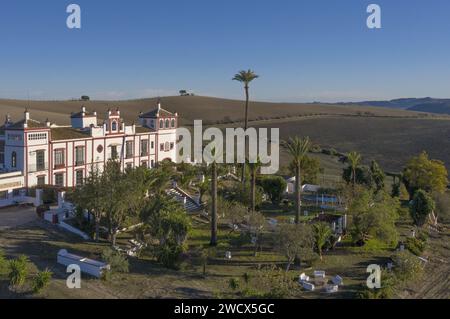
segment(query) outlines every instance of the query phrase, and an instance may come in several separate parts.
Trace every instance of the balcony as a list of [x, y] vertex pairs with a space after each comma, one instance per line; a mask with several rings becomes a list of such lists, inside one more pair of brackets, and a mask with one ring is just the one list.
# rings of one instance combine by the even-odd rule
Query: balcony
[[31, 173], [44, 171], [48, 170], [48, 163], [40, 163], [36, 164], [29, 164], [28, 167], [28, 172]]
[[75, 166], [81, 166], [85, 165], [85, 161], [83, 160], [76, 160], [75, 162]]

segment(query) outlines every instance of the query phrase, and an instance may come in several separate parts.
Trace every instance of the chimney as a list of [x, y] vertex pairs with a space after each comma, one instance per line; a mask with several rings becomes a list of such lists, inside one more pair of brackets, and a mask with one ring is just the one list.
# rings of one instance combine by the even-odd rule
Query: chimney
[[48, 118], [47, 120], [46, 118], [46, 123], [45, 121], [46, 127], [51, 127], [51, 123]]
[[81, 107], [82, 115], [84, 116], [86, 112], [86, 107], [84, 106]]
[[29, 113], [28, 109], [25, 109], [24, 116], [24, 118], [27, 122], [30, 118], [30, 111]]
[[97, 116], [97, 112], [95, 110], [93, 113], [94, 116]]
[[5, 117], [5, 121], [4, 126], [7, 127], [11, 124], [11, 119], [9, 114], [8, 113]]

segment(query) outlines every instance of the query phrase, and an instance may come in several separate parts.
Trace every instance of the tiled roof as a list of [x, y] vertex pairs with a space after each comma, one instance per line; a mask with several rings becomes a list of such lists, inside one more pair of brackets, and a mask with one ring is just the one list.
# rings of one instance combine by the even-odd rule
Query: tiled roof
[[[82, 118], [83, 116], [83, 112], [76, 112], [78, 113], [73, 113], [71, 116], [71, 118]], [[94, 113], [90, 112], [84, 112], [84, 117], [94, 117], [95, 115]]]
[[136, 127], [136, 133], [145, 133], [154, 132], [156, 131], [152, 129], [147, 127], [137, 126]]
[[[46, 124], [30, 119], [27, 122], [27, 128], [47, 128]], [[7, 129], [22, 129], [24, 128], [25, 120], [22, 120], [8, 126]]]
[[76, 129], [69, 127], [59, 127], [55, 128], [51, 128], [51, 138], [53, 141], [62, 140], [67, 140], [78, 139], [89, 138], [90, 136], [89, 132]]
[[156, 108], [156, 109], [140, 115], [140, 118], [154, 118], [159, 116], [162, 117], [169, 117], [174, 116], [174, 114], [162, 108]]

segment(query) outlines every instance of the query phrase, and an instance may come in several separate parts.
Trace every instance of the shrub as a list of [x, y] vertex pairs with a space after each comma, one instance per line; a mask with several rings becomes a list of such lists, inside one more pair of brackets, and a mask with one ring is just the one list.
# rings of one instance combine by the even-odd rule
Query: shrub
[[114, 250], [110, 248], [106, 248], [102, 253], [102, 257], [105, 262], [110, 265], [111, 269], [111, 272], [128, 273], [129, 271], [129, 263], [125, 256], [119, 252]]
[[426, 240], [422, 240], [419, 238], [407, 238], [406, 245], [407, 249], [412, 253], [417, 256], [421, 256], [424, 251], [426, 247]]
[[411, 215], [416, 225], [421, 226], [425, 224], [427, 216], [435, 210], [435, 203], [433, 199], [423, 190], [419, 190], [415, 192], [410, 208]]
[[37, 273], [33, 280], [32, 289], [34, 293], [38, 293], [40, 292], [49, 285], [52, 276], [52, 272], [50, 270], [46, 269], [46, 270]]
[[165, 267], [174, 269], [178, 269], [180, 264], [181, 259], [181, 255], [186, 249], [185, 245], [179, 245], [167, 243], [168, 244], [158, 246], [154, 248], [153, 253], [156, 258], [158, 262], [162, 263]]
[[423, 269], [418, 258], [407, 251], [403, 251], [398, 253], [392, 258], [394, 262], [395, 268], [395, 275], [397, 279], [400, 283], [403, 283], [419, 279], [423, 272]]
[[279, 203], [281, 200], [286, 189], [287, 185], [286, 181], [283, 178], [279, 176], [268, 176], [259, 180], [258, 183], [263, 189], [266, 194], [267, 194], [269, 198], [272, 203]]
[[0, 249], [0, 275], [6, 274], [8, 269], [8, 263], [5, 257], [4, 251]]
[[231, 278], [229, 281], [229, 285], [230, 289], [234, 290], [234, 291], [238, 289], [240, 285], [239, 280], [235, 278]]
[[25, 282], [29, 272], [29, 262], [27, 257], [23, 255], [22, 255], [18, 258], [10, 261], [9, 264], [9, 270], [10, 268], [9, 276], [10, 284], [13, 286], [22, 286]]

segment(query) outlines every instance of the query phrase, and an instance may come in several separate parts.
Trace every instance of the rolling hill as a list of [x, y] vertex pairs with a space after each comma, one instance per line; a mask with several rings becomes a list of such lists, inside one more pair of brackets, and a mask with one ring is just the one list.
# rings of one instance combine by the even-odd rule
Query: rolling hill
[[[295, 135], [310, 136], [314, 143], [343, 152], [354, 150], [361, 152], [366, 162], [376, 158], [386, 170], [398, 171], [410, 157], [424, 150], [428, 151], [433, 158], [443, 160], [450, 168], [450, 116], [411, 111], [400, 108], [392, 108], [373, 106], [311, 103], [313, 104], [252, 102], [250, 108], [251, 125], [261, 127], [276, 127], [280, 129], [280, 136], [283, 140]], [[43, 121], [47, 119], [60, 125], [69, 124], [71, 112], [78, 112], [83, 104], [90, 111], [96, 110], [101, 119], [108, 109], [120, 108], [123, 118], [129, 123], [136, 121], [140, 111], [149, 111], [157, 106], [157, 98], [123, 101], [44, 101], [0, 100], [0, 117], [9, 113], [14, 121], [22, 118], [24, 109], [28, 104], [32, 118]], [[202, 119], [205, 125], [242, 126], [244, 110], [242, 101], [196, 96], [161, 98], [163, 108], [179, 113], [182, 125], [191, 125], [195, 119]], [[282, 154], [281, 159], [283, 165], [287, 163], [287, 157]], [[324, 166], [337, 167], [335, 163], [324, 163]]]
[[350, 105], [354, 106], [358, 105], [366, 107], [378, 107], [398, 109], [406, 110], [439, 114], [450, 114], [450, 99], [438, 99], [427, 97], [425, 98], [408, 98], [398, 99], [387, 101], [368, 101], [348, 103], [337, 103], [340, 105]]
[[[43, 121], [47, 118], [51, 121], [60, 124], [68, 124], [70, 113], [79, 111], [82, 105], [86, 106], [89, 111], [97, 111], [101, 119], [108, 109], [120, 108], [123, 118], [129, 122], [136, 120], [140, 111], [147, 111], [156, 107], [158, 98], [145, 99], [121, 101], [29, 101], [0, 99], [0, 116], [10, 114], [14, 120], [22, 118], [22, 113], [28, 105], [32, 118]], [[428, 117], [433, 115], [394, 109], [381, 108], [369, 106], [363, 107], [356, 105], [338, 105], [314, 103], [309, 104], [293, 103], [283, 103], [251, 102], [249, 120], [269, 120], [293, 117], [338, 115], [347, 116], [372, 116], [395, 117]], [[205, 124], [212, 124], [238, 122], [244, 120], [243, 101], [197, 96], [175, 96], [161, 98], [162, 107], [170, 111], [179, 113], [183, 124], [189, 124], [196, 119], [202, 119]]]

